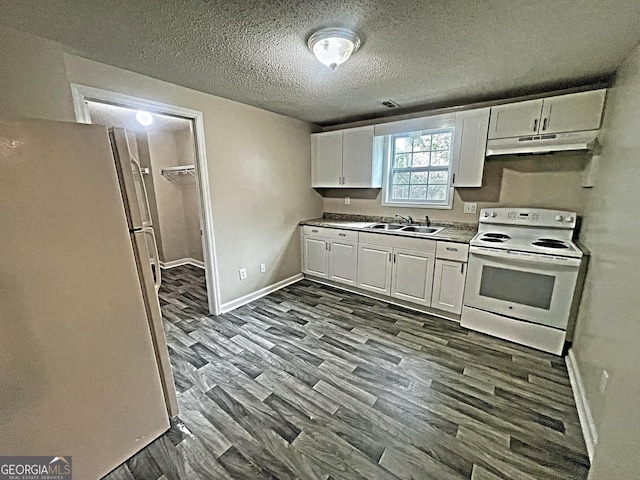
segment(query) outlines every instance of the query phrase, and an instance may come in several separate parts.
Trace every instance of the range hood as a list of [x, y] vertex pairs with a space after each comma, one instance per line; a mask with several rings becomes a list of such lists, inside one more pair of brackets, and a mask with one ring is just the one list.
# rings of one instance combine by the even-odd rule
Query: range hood
[[598, 130], [591, 130], [589, 131], [584, 131], [565, 133], [534, 135], [509, 138], [495, 139], [488, 140], [486, 152], [486, 156], [529, 154], [542, 154], [560, 151], [591, 150], [595, 148]]

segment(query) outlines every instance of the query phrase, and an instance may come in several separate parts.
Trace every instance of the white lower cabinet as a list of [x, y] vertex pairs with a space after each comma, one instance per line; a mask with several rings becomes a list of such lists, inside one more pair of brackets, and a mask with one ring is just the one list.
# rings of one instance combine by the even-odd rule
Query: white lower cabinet
[[360, 243], [358, 247], [358, 277], [357, 286], [363, 289], [386, 295], [391, 295], [391, 285], [392, 257], [393, 247], [388, 246]]
[[303, 273], [356, 287], [360, 289], [391, 297], [415, 304], [457, 314], [461, 313], [466, 274], [466, 264], [468, 256], [468, 245], [459, 243], [426, 239], [315, 227], [304, 226], [302, 233]]
[[356, 285], [358, 257], [358, 246], [357, 241], [341, 240], [334, 240], [329, 243], [329, 273], [328, 278], [334, 281], [352, 285]]
[[304, 226], [302, 237], [302, 267], [303, 273], [355, 286], [357, 271], [357, 232]]
[[367, 290], [425, 306], [429, 306], [431, 301], [433, 274], [435, 255], [435, 242], [431, 240], [361, 233], [358, 251], [358, 287]]
[[430, 307], [431, 301], [435, 255], [432, 253], [427, 253], [399, 248], [395, 248], [393, 254], [393, 267], [391, 287], [391, 296], [396, 298]]
[[328, 278], [328, 243], [327, 239], [323, 238], [310, 237], [305, 235], [303, 238], [303, 272], [310, 275], [318, 276], [324, 278]]
[[439, 241], [437, 245], [434, 278], [434, 284], [431, 302], [431, 307], [456, 314], [460, 314], [462, 310], [463, 296], [466, 278], [466, 273], [468, 254], [468, 245], [450, 242], [445, 242]]
[[436, 259], [435, 265], [434, 284], [431, 305], [434, 308], [458, 314], [461, 313], [466, 274], [466, 263], [440, 259]]

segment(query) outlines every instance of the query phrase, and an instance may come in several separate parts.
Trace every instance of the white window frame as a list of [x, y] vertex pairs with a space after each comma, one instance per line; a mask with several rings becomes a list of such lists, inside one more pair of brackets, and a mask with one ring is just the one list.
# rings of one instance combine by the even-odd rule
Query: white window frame
[[[384, 162], [383, 177], [383, 188], [381, 200], [381, 206], [387, 206], [411, 208], [436, 209], [453, 209], [454, 189], [452, 182], [452, 177], [454, 158], [454, 148], [456, 132], [455, 129], [455, 116], [446, 115], [428, 117], [422, 120], [419, 124], [408, 123], [404, 127], [408, 129], [389, 127], [390, 133], [384, 136], [383, 149]], [[394, 135], [407, 134], [417, 131], [429, 131], [446, 130], [453, 130], [451, 143], [452, 147], [450, 160], [448, 168], [448, 193], [446, 202], [429, 200], [421, 201], [398, 201], [390, 199], [391, 186], [392, 144], [392, 138]]]

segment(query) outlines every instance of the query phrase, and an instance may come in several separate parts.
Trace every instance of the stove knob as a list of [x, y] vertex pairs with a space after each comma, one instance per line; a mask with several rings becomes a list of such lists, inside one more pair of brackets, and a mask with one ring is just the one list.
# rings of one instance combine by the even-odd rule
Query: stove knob
[[556, 215], [554, 218], [554, 220], [559, 221], [563, 221], [563, 216], [561, 215]]
[[573, 222], [575, 220], [574, 217], [570, 216], [565, 218], [565, 222]]
[[490, 215], [493, 219], [494, 218], [497, 216], [497, 213], [494, 211], [495, 212], [491, 212]]

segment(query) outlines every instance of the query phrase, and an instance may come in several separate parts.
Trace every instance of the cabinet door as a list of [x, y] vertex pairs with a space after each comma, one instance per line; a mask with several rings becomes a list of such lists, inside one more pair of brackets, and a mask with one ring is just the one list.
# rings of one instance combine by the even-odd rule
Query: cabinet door
[[454, 148], [452, 170], [454, 176], [451, 184], [455, 187], [482, 187], [482, 178], [484, 166], [490, 111], [489, 107], [473, 110], [456, 113]]
[[357, 287], [386, 295], [390, 295], [391, 275], [392, 265], [391, 260], [393, 247], [390, 247], [366, 244], [359, 244], [358, 251]]
[[357, 242], [345, 240], [333, 240], [329, 246], [329, 279], [334, 281], [356, 286], [356, 280], [358, 264], [357, 261]]
[[328, 278], [328, 262], [327, 258], [328, 248], [328, 241], [323, 238], [304, 236], [303, 239], [303, 273], [324, 278]]
[[592, 91], [558, 96], [545, 99], [542, 114], [542, 121], [540, 129], [540, 133], [557, 133], [590, 130], [595, 130], [600, 128], [601, 118], [604, 105], [606, 89]]
[[539, 99], [492, 107], [491, 110], [488, 139], [514, 137], [534, 134], [538, 133], [543, 101], [542, 99]]
[[392, 279], [391, 296], [407, 301], [427, 306], [431, 305], [431, 299], [435, 254], [395, 248], [393, 254], [393, 270]]
[[466, 263], [437, 259], [436, 261], [433, 288], [433, 292], [431, 306], [434, 308], [458, 314], [461, 314], [466, 274]]
[[347, 129], [343, 131], [343, 148], [342, 152], [343, 166], [343, 187], [360, 188], [366, 188], [381, 187], [381, 179], [379, 175], [375, 175], [373, 151], [374, 139], [374, 126], [366, 126], [357, 128]]
[[312, 187], [340, 187], [342, 175], [342, 131], [321, 133], [312, 135]]

